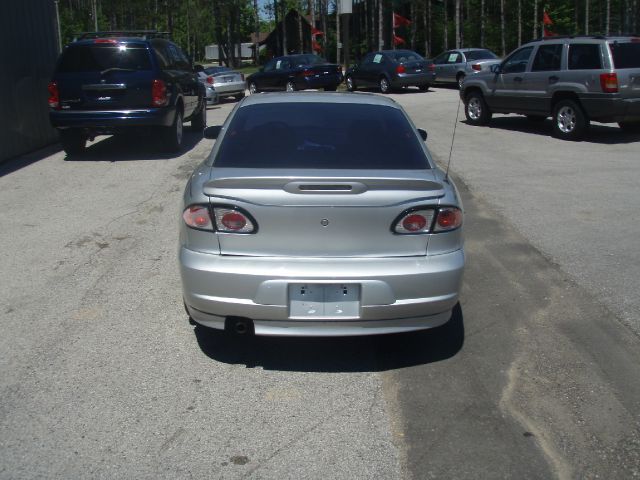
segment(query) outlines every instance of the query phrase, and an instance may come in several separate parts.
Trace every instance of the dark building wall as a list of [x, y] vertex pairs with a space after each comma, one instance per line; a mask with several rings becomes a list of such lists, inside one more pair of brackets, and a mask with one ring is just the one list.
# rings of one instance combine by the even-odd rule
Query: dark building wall
[[57, 137], [55, 130], [49, 126], [47, 98], [48, 100], [47, 86], [53, 71], [57, 57], [57, 43], [55, 9], [53, 0], [31, 0], [10, 2], [1, 0], [3, 5], [0, 17], [0, 103], [0, 161], [34, 150], [56, 141]]

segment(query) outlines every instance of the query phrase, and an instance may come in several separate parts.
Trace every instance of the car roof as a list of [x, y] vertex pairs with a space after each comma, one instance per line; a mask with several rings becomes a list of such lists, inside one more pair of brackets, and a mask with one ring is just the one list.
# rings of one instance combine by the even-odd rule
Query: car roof
[[252, 105], [282, 103], [323, 103], [346, 104], [364, 104], [384, 106], [395, 108], [400, 108], [396, 102], [392, 99], [371, 93], [345, 93], [313, 92], [276, 92], [265, 94], [256, 94], [246, 97], [240, 105], [240, 108]]
[[85, 46], [89, 45], [100, 44], [105, 45], [105, 40], [114, 41], [120, 44], [124, 43], [129, 44], [133, 44], [148, 45], [149, 41], [138, 37], [99, 37], [97, 38], [83, 39], [75, 41], [68, 45], [81, 46]]

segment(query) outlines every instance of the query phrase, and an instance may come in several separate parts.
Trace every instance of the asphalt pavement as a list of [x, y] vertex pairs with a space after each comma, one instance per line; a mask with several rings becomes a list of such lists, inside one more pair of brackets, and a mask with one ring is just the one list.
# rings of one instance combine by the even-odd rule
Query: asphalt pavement
[[[497, 118], [490, 128], [468, 127], [460, 110], [451, 168], [465, 202], [468, 263], [460, 306], [447, 326], [418, 334], [341, 339], [288, 339], [254, 338], [233, 342], [204, 328], [189, 325], [182, 307], [176, 252], [182, 190], [191, 171], [210, 151], [212, 142], [189, 132], [183, 156], [164, 156], [152, 140], [107, 138], [92, 144], [80, 160], [70, 161], [55, 146], [0, 165], [0, 329], [0, 478], [571, 478], [634, 478], [640, 476], [640, 346], [638, 335], [638, 266], [632, 243], [637, 229], [637, 192], [633, 187], [638, 140], [609, 127], [597, 125], [589, 142], [565, 143], [549, 137], [550, 124], [530, 125], [520, 118]], [[440, 87], [429, 92], [392, 95], [429, 134], [428, 144], [439, 163], [446, 164], [457, 107], [457, 91]], [[209, 125], [221, 123], [235, 103], [229, 101], [208, 110]]]

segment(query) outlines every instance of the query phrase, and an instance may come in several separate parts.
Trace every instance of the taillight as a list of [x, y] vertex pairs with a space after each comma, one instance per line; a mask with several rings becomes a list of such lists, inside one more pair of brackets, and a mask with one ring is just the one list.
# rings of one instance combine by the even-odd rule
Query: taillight
[[48, 86], [49, 97], [48, 100], [49, 107], [53, 109], [59, 109], [60, 107], [59, 90], [56, 82], [50, 82]]
[[207, 83], [209, 84], [213, 84], [214, 82], [214, 78], [212, 76], [208, 76], [206, 80]]
[[472, 64], [472, 69], [476, 71], [480, 71], [481, 69], [481, 65], [479, 64]]
[[460, 209], [453, 207], [438, 208], [436, 220], [434, 227], [434, 232], [441, 232], [453, 230], [458, 228], [462, 225], [463, 215]]
[[434, 72], [436, 68], [435, 69], [435, 64], [431, 63], [428, 68], [430, 72]]
[[303, 76], [308, 77], [314, 75], [314, 73], [313, 71], [309, 69], [305, 69], [303, 72]]
[[105, 38], [98, 38], [94, 40], [95, 45], [96, 44], [117, 44], [117, 40], [113, 39]]
[[220, 232], [233, 233], [255, 233], [256, 230], [255, 225], [249, 215], [237, 209], [221, 207], [214, 207], [214, 212], [216, 225], [216, 229]]
[[183, 213], [183, 220], [185, 221], [186, 225], [192, 228], [204, 230], [213, 230], [213, 227], [208, 207], [201, 205], [193, 205], [186, 208]]
[[600, 80], [601, 88], [604, 93], [618, 93], [618, 81], [616, 73], [604, 73], [600, 75]]
[[396, 73], [401, 74], [406, 72], [406, 69], [404, 65], [401, 64], [396, 67]]
[[166, 106], [168, 103], [168, 98], [166, 85], [164, 81], [158, 79], [154, 79], [152, 83], [152, 105], [157, 107]]
[[422, 210], [415, 210], [406, 213], [397, 220], [393, 228], [393, 232], [400, 234], [409, 234], [428, 233], [432, 223], [434, 214], [435, 213], [433, 209], [424, 209]]

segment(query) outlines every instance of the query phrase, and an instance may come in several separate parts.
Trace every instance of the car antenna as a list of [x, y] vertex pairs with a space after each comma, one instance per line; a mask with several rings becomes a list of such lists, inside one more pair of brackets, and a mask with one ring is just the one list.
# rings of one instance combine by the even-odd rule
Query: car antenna
[[459, 98], [456, 115], [456, 119], [454, 125], [453, 133], [448, 161], [444, 181], [448, 183], [449, 175], [449, 171], [451, 163], [452, 157], [452, 153], [454, 142], [457, 126], [459, 116], [459, 112], [461, 103], [461, 99], [459, 96]]

